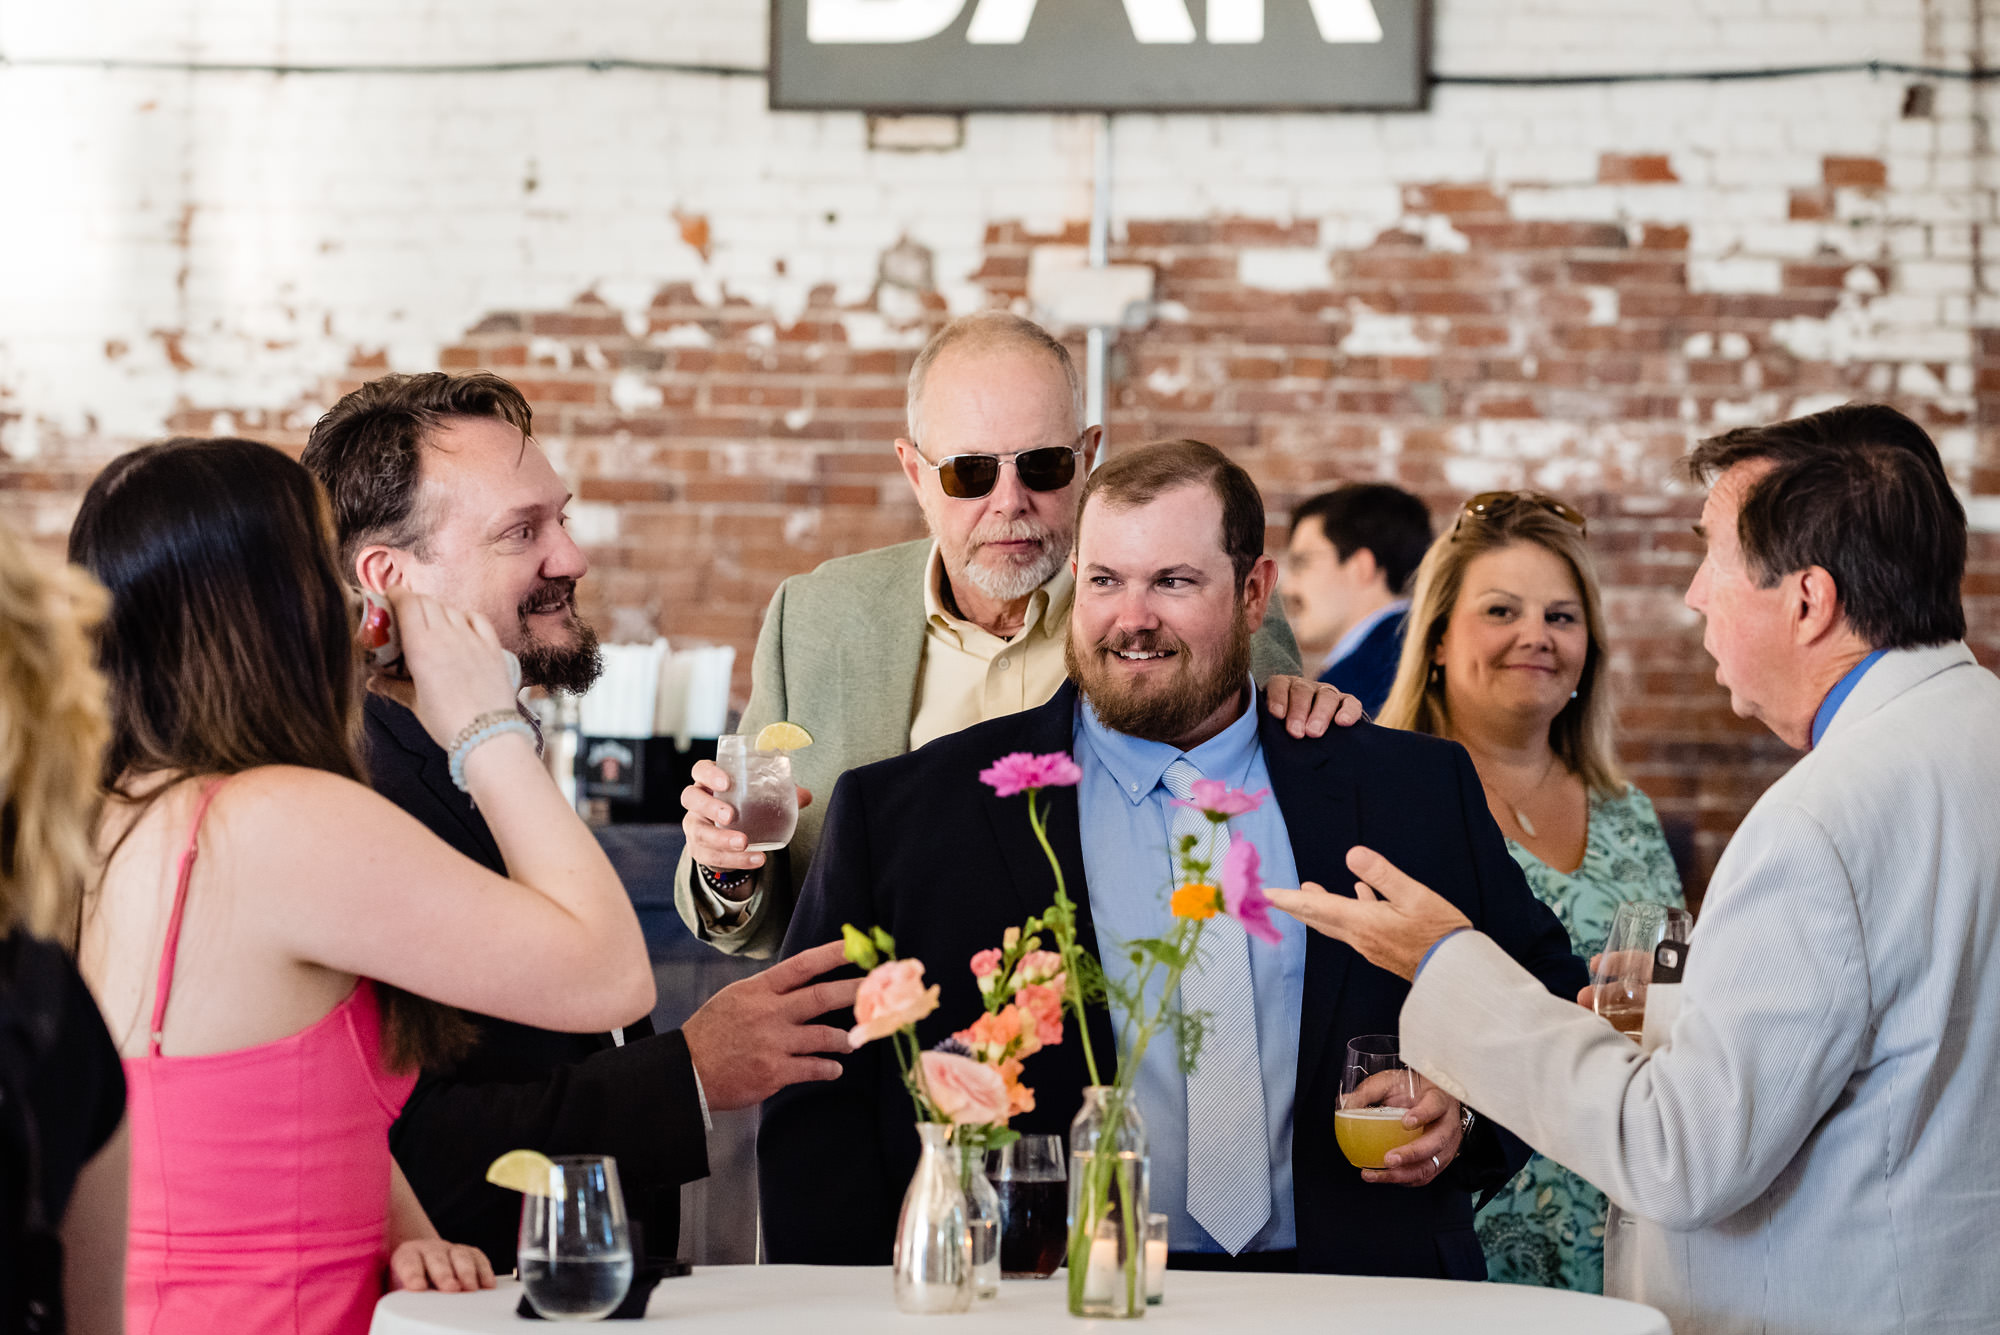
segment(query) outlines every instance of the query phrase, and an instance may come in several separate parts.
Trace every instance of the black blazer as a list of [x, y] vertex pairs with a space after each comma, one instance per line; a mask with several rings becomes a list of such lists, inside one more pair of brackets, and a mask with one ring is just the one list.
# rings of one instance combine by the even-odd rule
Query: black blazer
[[[784, 943], [785, 955], [838, 936], [843, 922], [888, 929], [901, 956], [922, 958], [942, 1005], [918, 1030], [926, 1048], [975, 1019], [981, 1009], [968, 959], [1051, 901], [1053, 878], [1028, 823], [1025, 798], [998, 800], [976, 775], [1009, 751], [1071, 751], [1076, 691], [1067, 684], [1046, 706], [939, 739], [910, 754], [850, 771], [834, 787], [822, 842]], [[1294, 740], [1258, 704], [1261, 743], [1301, 877], [1351, 895], [1344, 854], [1364, 842], [1443, 894], [1558, 995], [1573, 995], [1587, 979], [1556, 917], [1532, 895], [1491, 819], [1470, 760], [1456, 744], [1363, 724], [1311, 740]], [[1473, 1228], [1473, 1194], [1502, 1186], [1530, 1157], [1526, 1145], [1483, 1120], [1441, 1180], [1421, 1188], [1365, 1184], [1337, 1149], [1332, 1131], [1344, 1046], [1355, 1034], [1395, 1032], [1407, 985], [1328, 937], [1308, 935], [1294, 1119], [1293, 1168], [1300, 1265], [1308, 1271], [1480, 1279], [1486, 1268]], [[849, 1056], [839, 1081], [790, 1087], [767, 1102], [759, 1144], [766, 1250], [773, 1262], [879, 1264], [888, 1261], [900, 1200], [918, 1155], [912, 1113], [888, 1043], [877, 1041]], [[1088, 1078], [1074, 1033], [1029, 1060], [1023, 1078], [1035, 1091], [1037, 1108], [1012, 1122], [1022, 1131], [1066, 1133]], [[1097, 951], [1083, 869], [1075, 788], [1050, 793], [1049, 832], [1078, 909], [1080, 939]], [[1100, 1007], [1091, 1015], [1095, 1051], [1107, 1080], [1116, 1057], [1107, 1017]]]
[[[691, 1059], [680, 1031], [655, 1036], [649, 1019], [625, 1030], [626, 1044], [615, 1047], [609, 1035], [553, 1032], [467, 1012], [479, 1035], [468, 1056], [446, 1069], [424, 1070], [391, 1132], [392, 1151], [434, 1224], [445, 1239], [478, 1245], [501, 1273], [514, 1267], [520, 1210], [519, 1195], [484, 1182], [486, 1167], [505, 1151], [528, 1147], [550, 1155], [594, 1153], [615, 1156], [629, 1212], [642, 1226], [648, 1255], [671, 1258], [678, 1249], [680, 1184], [707, 1176], [706, 1137]], [[482, 816], [450, 781], [447, 757], [409, 710], [372, 694], [365, 703], [367, 756], [374, 788], [464, 855], [504, 876], [505, 862]]]
[[1408, 613], [1404, 612], [1379, 621], [1352, 651], [1322, 673], [1319, 680], [1358, 698], [1371, 718], [1379, 713], [1393, 685], [1402, 648]]

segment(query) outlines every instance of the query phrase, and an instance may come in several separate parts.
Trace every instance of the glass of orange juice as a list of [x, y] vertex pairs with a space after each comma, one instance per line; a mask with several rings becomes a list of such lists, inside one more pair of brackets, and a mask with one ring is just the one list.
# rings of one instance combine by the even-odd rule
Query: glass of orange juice
[[1348, 1043], [1335, 1119], [1335, 1138], [1345, 1157], [1357, 1168], [1384, 1169], [1387, 1153], [1417, 1140], [1425, 1128], [1405, 1128], [1402, 1117], [1418, 1100], [1417, 1076], [1401, 1061], [1397, 1035], [1363, 1035]]

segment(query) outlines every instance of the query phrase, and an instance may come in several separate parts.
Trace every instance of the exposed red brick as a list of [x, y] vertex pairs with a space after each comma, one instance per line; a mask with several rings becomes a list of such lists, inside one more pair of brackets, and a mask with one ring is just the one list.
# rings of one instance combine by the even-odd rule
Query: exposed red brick
[[1600, 183], [1613, 184], [1644, 183], [1673, 183], [1680, 180], [1672, 169], [1667, 156], [1663, 154], [1631, 155], [1605, 153], [1600, 155], [1598, 177]]
[[1410, 185], [1404, 187], [1405, 207], [1413, 212], [1458, 215], [1504, 214], [1508, 211], [1505, 201], [1488, 183], [1450, 184]]
[[1822, 159], [1823, 180], [1828, 187], [1846, 187], [1879, 188], [1886, 186], [1886, 166], [1880, 159], [1864, 157], [1827, 156]]

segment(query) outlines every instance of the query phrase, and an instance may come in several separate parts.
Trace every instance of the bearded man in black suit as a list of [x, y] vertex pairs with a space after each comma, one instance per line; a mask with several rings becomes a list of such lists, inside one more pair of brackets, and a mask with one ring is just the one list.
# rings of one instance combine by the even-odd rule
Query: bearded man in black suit
[[[1558, 995], [1573, 996], [1586, 978], [1556, 917], [1533, 897], [1492, 821], [1470, 760], [1455, 743], [1363, 725], [1297, 740], [1257, 705], [1246, 656], [1276, 579], [1263, 547], [1263, 501], [1245, 472], [1209, 446], [1180, 440], [1125, 453], [1096, 471], [1081, 496], [1074, 565], [1078, 590], [1067, 635], [1071, 681], [1044, 707], [977, 726], [843, 776], [834, 791], [822, 843], [784, 944], [787, 956], [838, 933], [843, 923], [886, 928], [903, 957], [924, 959], [943, 1000], [917, 1032], [929, 1047], [981, 1011], [966, 960], [1049, 903], [1053, 878], [1021, 802], [998, 800], [977, 775], [1004, 753], [1073, 751], [1083, 781], [1044, 792], [1050, 837], [1078, 910], [1079, 936], [1115, 973], [1124, 953], [1099, 947], [1165, 930], [1172, 787], [1195, 774], [1274, 797], [1233, 829], [1257, 843], [1269, 883], [1352, 885], [1343, 860], [1357, 843], [1380, 851], [1443, 893]], [[1218, 923], [1202, 939], [1210, 1028], [1194, 1073], [1181, 1075], [1169, 1041], [1153, 1044], [1136, 1080], [1152, 1153], [1153, 1206], [1170, 1216], [1173, 1265], [1482, 1279], [1486, 1270], [1473, 1227], [1474, 1194], [1501, 1186], [1529, 1157], [1520, 1141], [1429, 1087], [1417, 1106], [1425, 1127], [1385, 1170], [1358, 1171], [1336, 1149], [1332, 1123], [1349, 1039], [1394, 1031], [1407, 985], [1329, 939], [1282, 920], [1276, 945]], [[872, 1264], [888, 1261], [899, 1201], [918, 1154], [909, 1101], [886, 1043], [852, 1053], [839, 1081], [788, 1089], [767, 1102], [760, 1151], [766, 1249], [772, 1261]], [[1036, 1108], [1013, 1121], [1023, 1131], [1066, 1131], [1088, 1078], [1075, 1035], [1028, 1061]], [[1109, 1017], [1098, 1007], [1089, 1020], [1096, 1052], [1113, 1053]], [[1218, 1093], [1200, 1082], [1233, 1072], [1243, 1077]]]

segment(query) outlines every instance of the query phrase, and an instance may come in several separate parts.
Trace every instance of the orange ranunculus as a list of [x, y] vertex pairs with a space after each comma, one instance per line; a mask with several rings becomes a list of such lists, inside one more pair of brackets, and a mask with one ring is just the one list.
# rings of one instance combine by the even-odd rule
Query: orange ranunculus
[[1199, 883], [1188, 883], [1174, 892], [1170, 901], [1170, 908], [1173, 916], [1197, 920], [1205, 920], [1215, 916], [1222, 910], [1222, 895], [1216, 886]]

